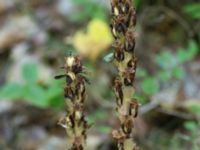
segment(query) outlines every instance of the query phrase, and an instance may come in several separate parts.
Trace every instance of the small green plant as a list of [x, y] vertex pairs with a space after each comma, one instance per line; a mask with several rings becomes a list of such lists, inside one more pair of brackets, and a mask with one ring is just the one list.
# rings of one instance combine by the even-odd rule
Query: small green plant
[[183, 139], [189, 142], [193, 144], [190, 145], [192, 145], [191, 149], [194, 150], [199, 150], [200, 148], [199, 141], [200, 143], [199, 139], [200, 135], [199, 129], [200, 131], [200, 120], [199, 122], [200, 116], [200, 106], [198, 105], [193, 105], [193, 107], [192, 105], [190, 109], [191, 111], [191, 112], [195, 114], [197, 119], [196, 120], [198, 121], [186, 121], [184, 125], [185, 129], [187, 129], [189, 131], [189, 135], [184, 135], [183, 137], [185, 138]]
[[183, 12], [185, 12], [186, 13], [194, 19], [200, 19], [200, 3], [191, 3], [187, 4], [187, 5], [183, 7]]
[[141, 86], [142, 91], [145, 95], [150, 96], [155, 94], [159, 92], [160, 88], [160, 86], [159, 86], [161, 82], [166, 82], [174, 79], [179, 80], [183, 80], [186, 74], [186, 73], [183, 67], [183, 64], [191, 60], [196, 56], [199, 51], [197, 44], [194, 41], [190, 40], [186, 48], [178, 48], [176, 52], [174, 53], [173, 53], [169, 50], [165, 50], [160, 53], [161, 54], [156, 55], [155, 62], [158, 66], [159, 68], [157, 72], [153, 75], [149, 75], [144, 69], [140, 68], [138, 68], [137, 75], [138, 77], [143, 79]]
[[80, 58], [79, 56], [70, 56], [72, 55], [65, 57], [66, 62], [64, 66], [61, 68], [63, 68], [65, 72], [63, 75], [59, 75], [55, 77], [56, 79], [65, 78], [66, 82], [66, 84], [64, 88], [64, 94], [66, 106], [66, 109], [67, 113], [65, 117], [61, 118], [59, 124], [66, 129], [66, 131], [69, 137], [69, 142], [70, 142], [72, 146], [71, 146], [70, 150], [81, 150], [85, 149], [86, 145], [87, 131], [89, 127], [89, 126], [85, 118], [84, 107], [85, 100], [86, 96], [86, 91], [85, 84], [89, 82], [88, 81], [84, 75], [85, 71]]
[[25, 64], [22, 68], [22, 76], [23, 82], [7, 82], [0, 90], [0, 98], [3, 99], [15, 101], [21, 100], [20, 101], [24, 100], [33, 105], [42, 108], [52, 107], [56, 108], [64, 106], [63, 105], [62, 97], [60, 96], [62, 92], [63, 91], [59, 89], [59, 87], [61, 83], [57, 81], [48, 81], [45, 83], [40, 83], [38, 80], [38, 68], [36, 64], [32, 63], [28, 64]]
[[197, 54], [199, 50], [197, 45], [194, 41], [190, 40], [188, 44], [188, 47], [184, 49], [182, 48], [177, 49], [177, 52], [175, 53], [170, 52], [172, 51], [167, 50], [163, 51], [163, 52], [156, 56], [156, 62], [159, 66], [161, 70], [162, 71], [158, 72], [158, 78], [159, 76], [161, 80], [165, 81], [170, 79], [171, 78], [179, 79], [183, 79], [185, 74], [185, 72], [183, 68], [182, 67], [183, 64], [193, 59]]

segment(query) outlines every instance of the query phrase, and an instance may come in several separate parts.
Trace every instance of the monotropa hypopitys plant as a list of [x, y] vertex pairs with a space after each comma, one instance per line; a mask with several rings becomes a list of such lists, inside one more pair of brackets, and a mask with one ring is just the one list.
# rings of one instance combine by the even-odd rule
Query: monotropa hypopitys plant
[[70, 55], [70, 56], [65, 57], [65, 63], [63, 67], [62, 68], [66, 72], [62, 75], [59, 75], [55, 77], [56, 79], [65, 78], [66, 80], [66, 84], [64, 88], [64, 94], [66, 105], [66, 116], [62, 118], [59, 122], [60, 125], [66, 129], [67, 134], [69, 137], [69, 141], [71, 144], [71, 148], [68, 149], [71, 150], [84, 150], [86, 145], [87, 131], [89, 127], [89, 126], [85, 118], [84, 109], [84, 104], [86, 96], [86, 92], [85, 85], [88, 81], [84, 75], [84, 67], [79, 56], [74, 56]]
[[112, 15], [111, 24], [111, 30], [115, 40], [113, 47], [115, 49], [114, 54], [114, 63], [118, 70], [118, 75], [115, 79], [114, 84], [114, 90], [116, 97], [116, 102], [117, 106], [116, 111], [117, 111], [117, 115], [120, 121], [120, 128], [116, 130], [113, 130], [112, 134], [113, 138], [117, 141], [117, 146], [118, 150], [134, 150], [138, 149], [133, 139], [133, 129], [136, 116], [137, 118], [139, 104], [138, 104], [137, 100], [133, 98], [135, 90], [134, 87], [134, 82], [136, 70], [137, 62], [134, 51], [135, 49], [135, 36], [136, 16], [136, 12], [132, 4], [132, 0], [111, 0]]

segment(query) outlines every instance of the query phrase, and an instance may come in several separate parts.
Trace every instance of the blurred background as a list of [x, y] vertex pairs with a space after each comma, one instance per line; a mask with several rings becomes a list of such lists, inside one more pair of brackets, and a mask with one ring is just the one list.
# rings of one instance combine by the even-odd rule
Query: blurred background
[[[63, 72], [59, 69], [64, 63], [64, 57], [70, 52], [81, 55], [84, 59], [84, 63], [88, 71], [87, 77], [92, 82], [87, 87], [87, 96], [86, 109], [88, 122], [93, 124], [88, 134], [88, 150], [115, 150], [111, 135], [112, 127], [115, 128], [119, 122], [114, 112], [115, 100], [112, 88], [113, 79], [116, 73], [116, 68], [110, 63], [113, 39], [109, 29], [110, 13], [110, 5], [109, 0], [0, 0], [0, 123], [0, 150], [66, 150], [68, 146], [65, 130], [57, 124], [58, 120], [65, 115], [65, 111], [63, 93], [64, 81], [55, 81], [54, 76]], [[135, 84], [136, 92], [135, 96], [141, 104], [139, 116], [135, 124], [135, 140], [142, 150], [200, 150], [200, 44], [200, 0], [134, 0], [137, 11], [137, 22], [136, 33], [137, 37], [136, 54], [139, 61]]]

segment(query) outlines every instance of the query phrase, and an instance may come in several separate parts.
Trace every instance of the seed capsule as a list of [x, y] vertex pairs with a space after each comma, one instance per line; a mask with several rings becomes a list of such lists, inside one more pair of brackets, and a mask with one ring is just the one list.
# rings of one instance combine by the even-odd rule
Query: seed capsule
[[64, 89], [64, 94], [65, 98], [68, 98], [73, 101], [75, 97], [75, 94], [71, 87], [72, 86], [66, 86]]
[[136, 58], [132, 58], [128, 63], [127, 66], [128, 68], [132, 68], [132, 69], [136, 70], [137, 60]]
[[129, 115], [134, 117], [135, 119], [137, 117], [138, 113], [139, 105], [137, 101], [135, 100], [130, 103], [129, 111]]
[[131, 118], [127, 116], [127, 117], [122, 125], [122, 129], [123, 131], [126, 135], [130, 135], [132, 131], [133, 126], [133, 122], [132, 118]]
[[114, 15], [118, 16], [119, 15], [119, 11], [117, 7], [114, 7]]
[[129, 20], [130, 26], [136, 26], [137, 19], [136, 15], [136, 11], [132, 8], [132, 10], [130, 14], [129, 15]]
[[123, 104], [123, 99], [124, 95], [123, 97], [122, 84], [121, 82], [118, 78], [117, 80], [116, 78], [114, 88], [116, 96], [117, 105], [120, 106]]
[[133, 53], [135, 48], [135, 40], [131, 41], [128, 41], [128, 39], [125, 43], [124, 50], [125, 48], [125, 51]]
[[115, 51], [114, 53], [114, 57], [117, 61], [121, 62], [119, 61], [123, 61], [125, 56], [124, 57], [124, 52], [122, 51]]
[[128, 79], [130, 78], [125, 78], [124, 80], [124, 84], [127, 86], [132, 86], [132, 80]]
[[77, 74], [81, 72], [82, 72], [82, 68], [83, 70], [81, 62], [80, 57], [76, 56], [74, 59], [74, 64], [72, 66], [72, 73], [73, 71], [76, 75]]
[[87, 126], [87, 122], [86, 122], [84, 114], [82, 114], [78, 124], [80, 127], [82, 123], [83, 128], [85, 128], [86, 130]]
[[75, 127], [75, 123], [73, 115], [69, 115], [71, 116], [67, 116], [66, 119], [66, 123], [68, 127], [74, 128]]
[[125, 24], [121, 23], [118, 23], [116, 26], [116, 30], [118, 33], [122, 33], [125, 34], [127, 28], [126, 28]]
[[124, 13], [127, 14], [129, 10], [129, 4], [127, 2], [124, 7]]
[[123, 13], [125, 13], [125, 6], [121, 6], [123, 7], [121, 8]]
[[129, 2], [125, 2], [127, 3], [121, 5], [121, 9], [123, 14], [125, 15], [128, 14], [130, 6], [129, 7], [130, 3]]
[[116, 30], [112, 24], [110, 24], [110, 27], [113, 35], [116, 40], [117, 36]]
[[135, 76], [135, 68], [127, 68], [123, 75], [124, 79], [124, 84], [127, 86], [133, 86], [133, 84]]

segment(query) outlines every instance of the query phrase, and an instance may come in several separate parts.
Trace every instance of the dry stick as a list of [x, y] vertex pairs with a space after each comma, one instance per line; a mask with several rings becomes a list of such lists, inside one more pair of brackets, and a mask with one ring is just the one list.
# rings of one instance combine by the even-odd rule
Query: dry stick
[[69, 57], [65, 57], [66, 62], [63, 68], [65, 70], [65, 74], [56, 76], [55, 78], [58, 79], [64, 77], [66, 80], [66, 85], [64, 89], [64, 95], [66, 99], [65, 101], [66, 103], [67, 109], [67, 115], [59, 121], [59, 124], [66, 129], [66, 131], [69, 137], [69, 142], [70, 142], [72, 146], [69, 150], [84, 150], [87, 136], [87, 130], [89, 127], [84, 114], [84, 107], [83, 109], [86, 94], [85, 93], [85, 85], [88, 81], [83, 75], [83, 66], [81, 62], [80, 57], [76, 56], [67, 56]]
[[118, 150], [134, 150], [138, 149], [138, 148], [133, 140], [133, 127], [135, 119], [137, 116], [139, 106], [137, 100], [133, 98], [134, 92], [134, 84], [133, 86], [136, 70], [136, 64], [137, 60], [134, 53], [135, 45], [135, 36], [136, 14], [135, 9], [133, 8], [131, 0], [111, 0], [112, 14], [111, 27], [112, 33], [115, 39], [115, 43], [113, 44], [114, 50], [115, 48], [114, 55], [114, 63], [118, 69], [118, 75], [115, 80], [114, 85], [114, 89], [116, 97], [117, 108], [116, 109], [118, 117], [120, 121], [120, 129], [112, 131], [113, 138], [117, 140], [117, 146]]

